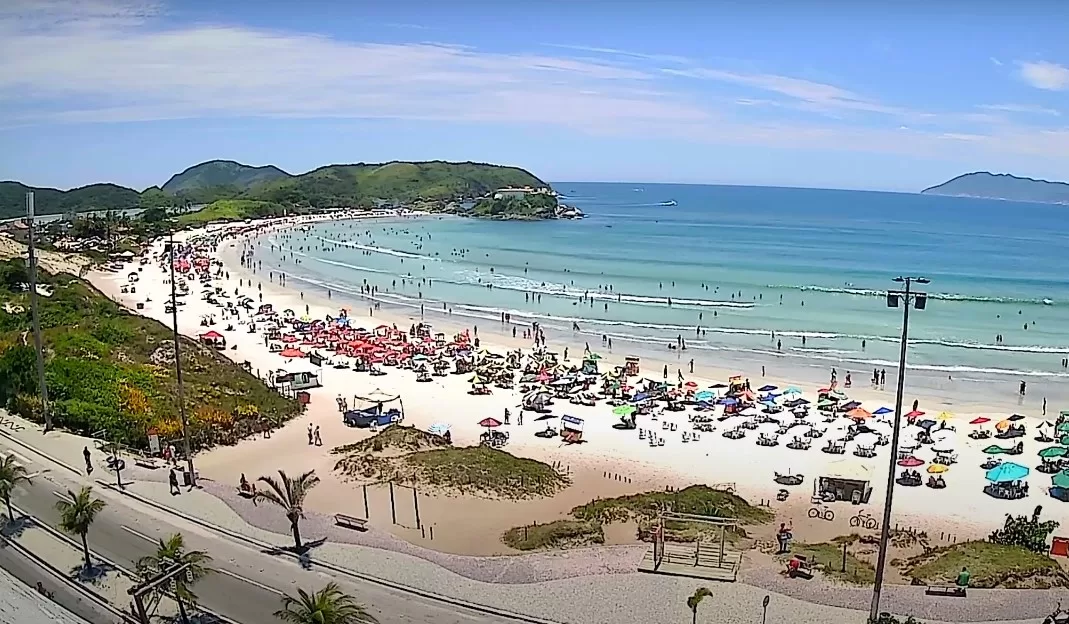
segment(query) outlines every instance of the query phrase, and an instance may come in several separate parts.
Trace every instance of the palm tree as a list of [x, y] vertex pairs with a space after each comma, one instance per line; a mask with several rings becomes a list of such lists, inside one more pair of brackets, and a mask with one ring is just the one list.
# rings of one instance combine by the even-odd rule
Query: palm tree
[[103, 500], [92, 497], [92, 487], [84, 486], [76, 495], [72, 490], [67, 492], [70, 500], [64, 499], [56, 502], [56, 508], [61, 514], [60, 528], [67, 533], [79, 536], [82, 541], [85, 566], [85, 570], [89, 570], [91, 566], [90, 554], [87, 541], [87, 534], [90, 527], [98, 513], [103, 510], [106, 504]]
[[6, 504], [9, 522], [13, 522], [15, 518], [11, 503], [11, 496], [16, 485], [20, 482], [30, 483], [30, 478], [24, 466], [17, 464], [13, 455], [0, 457], [0, 496]]
[[211, 572], [206, 566], [211, 563], [211, 558], [205, 551], [187, 550], [182, 533], [175, 533], [164, 540], [160, 540], [155, 554], [141, 558], [137, 563], [137, 569], [142, 578], [148, 580], [169, 567], [189, 564], [188, 572], [174, 576], [173, 590], [183, 624], [188, 624], [189, 620], [185, 610], [185, 603], [195, 607], [198, 596], [191, 590], [192, 585]]
[[699, 605], [703, 599], [712, 595], [712, 593], [707, 587], [701, 587], [696, 590], [694, 594], [687, 599], [687, 606], [692, 610], [692, 624], [697, 624], [697, 610]]
[[320, 591], [310, 594], [302, 589], [298, 589], [298, 598], [284, 594], [282, 599], [283, 609], [275, 612], [275, 617], [291, 624], [374, 624], [378, 621], [360, 604], [351, 596], [344, 594], [336, 583], [330, 582]]
[[264, 501], [269, 502], [283, 508], [291, 524], [291, 528], [295, 543], [295, 551], [300, 552], [302, 547], [299, 525], [300, 519], [304, 518], [303, 507], [304, 500], [311, 489], [320, 482], [313, 469], [295, 478], [290, 477], [282, 470], [278, 470], [280, 480], [267, 476], [262, 476], [257, 480], [266, 484], [269, 489], [257, 489], [252, 498], [254, 504]]

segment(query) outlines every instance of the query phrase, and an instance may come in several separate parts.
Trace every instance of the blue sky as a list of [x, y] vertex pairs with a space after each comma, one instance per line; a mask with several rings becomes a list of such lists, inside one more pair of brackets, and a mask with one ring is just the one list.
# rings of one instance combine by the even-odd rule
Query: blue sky
[[986, 170], [1062, 180], [1069, 178], [1069, 2], [1020, 0], [865, 3], [838, 1], [538, 1], [276, 1], [4, 0], [0, 13], [0, 178], [65, 188], [103, 180], [143, 188], [204, 159], [224, 158], [301, 172], [328, 163], [437, 159], [485, 161], [523, 166], [544, 179], [747, 184], [915, 191], [967, 171]]

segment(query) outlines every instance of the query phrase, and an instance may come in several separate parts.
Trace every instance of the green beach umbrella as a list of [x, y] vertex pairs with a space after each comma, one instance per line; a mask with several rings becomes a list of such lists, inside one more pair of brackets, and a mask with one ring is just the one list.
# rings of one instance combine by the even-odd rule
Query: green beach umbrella
[[1059, 433], [1069, 433], [1069, 421], [1065, 421], [1057, 425], [1056, 431]]
[[1062, 471], [1052, 476], [1052, 485], [1056, 487], [1069, 488], [1069, 475], [1066, 471]]
[[613, 409], [613, 414], [621, 416], [626, 416], [631, 414], [636, 411], [635, 407], [630, 405], [622, 405]]
[[1059, 443], [1065, 445], [1069, 445], [1069, 435], [1065, 435], [1060, 438]]
[[1060, 446], [1052, 446], [1043, 449], [1038, 452], [1038, 456], [1045, 459], [1069, 456], [1069, 448]]
[[586, 358], [592, 360], [598, 360], [603, 359], [601, 355], [597, 353], [591, 353], [586, 356]]

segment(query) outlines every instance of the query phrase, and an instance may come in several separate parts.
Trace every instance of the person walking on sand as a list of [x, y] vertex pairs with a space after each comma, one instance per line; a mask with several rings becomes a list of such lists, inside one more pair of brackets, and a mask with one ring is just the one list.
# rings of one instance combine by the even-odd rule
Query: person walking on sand
[[1044, 397], [1042, 401], [1042, 415], [1044, 416], [1046, 415], [1047, 405], [1047, 401], [1045, 397]]
[[319, 425], [316, 425], [314, 429], [314, 442], [315, 446], [322, 446], [322, 442]]
[[668, 377], [668, 369], [667, 365], [664, 365], [663, 370], [663, 377], [666, 381]]
[[313, 425], [310, 422], [307, 429], [308, 445], [313, 445], [314, 443]]
[[93, 468], [91, 461], [91, 453], [86, 445], [83, 449], [83, 455], [85, 463], [87, 476], [92, 474]]
[[174, 468], [171, 468], [169, 472], [169, 484], [170, 494], [173, 496], [182, 494], [181, 493], [178, 480], [177, 473]]

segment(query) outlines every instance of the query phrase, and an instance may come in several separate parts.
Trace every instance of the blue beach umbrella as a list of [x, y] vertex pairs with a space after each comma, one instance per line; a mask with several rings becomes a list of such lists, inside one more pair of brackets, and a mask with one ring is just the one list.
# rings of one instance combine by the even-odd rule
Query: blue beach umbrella
[[794, 386], [789, 386], [789, 387], [785, 389], [784, 394], [802, 394], [802, 390]]
[[996, 483], [1003, 483], [1021, 480], [1029, 474], [1030, 470], [1028, 467], [1011, 462], [1007, 462], [988, 470], [985, 476], [987, 480]]
[[872, 413], [875, 415], [881, 415], [891, 413], [895, 410], [884, 406], [879, 408]]
[[715, 398], [715, 393], [708, 391], [700, 391], [695, 394], [695, 400], [700, 401], [707, 401]]
[[737, 400], [733, 398], [727, 397], [729, 398], [722, 398], [717, 402], [723, 405], [735, 405], [737, 404]]

